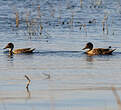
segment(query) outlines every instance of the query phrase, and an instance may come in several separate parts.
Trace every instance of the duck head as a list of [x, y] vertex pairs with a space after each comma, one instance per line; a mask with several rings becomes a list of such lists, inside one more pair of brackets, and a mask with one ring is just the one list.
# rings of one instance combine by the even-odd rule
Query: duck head
[[14, 44], [12, 43], [8, 43], [5, 47], [4, 49], [8, 49], [7, 48], [11, 50], [9, 51], [12, 51], [14, 47]]
[[88, 49], [92, 50], [93, 48], [93, 44], [90, 42], [88, 42], [84, 48], [82, 50]]

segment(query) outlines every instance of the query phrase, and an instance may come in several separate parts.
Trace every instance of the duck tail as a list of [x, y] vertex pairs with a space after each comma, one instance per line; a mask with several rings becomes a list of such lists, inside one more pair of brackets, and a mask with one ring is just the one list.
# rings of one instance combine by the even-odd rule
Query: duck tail
[[32, 48], [31, 51], [32, 52], [36, 49], [34, 48]]
[[34, 48], [30, 50], [34, 51], [36, 49]]
[[110, 51], [106, 54], [113, 54], [111, 53], [117, 49], [113, 49], [109, 50]]

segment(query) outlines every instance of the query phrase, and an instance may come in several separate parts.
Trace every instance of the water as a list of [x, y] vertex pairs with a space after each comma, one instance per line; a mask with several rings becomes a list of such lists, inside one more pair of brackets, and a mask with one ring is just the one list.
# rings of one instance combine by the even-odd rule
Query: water
[[[25, 0], [11, 0], [13, 1], [6, 0], [2, 0], [0, 3], [0, 72], [0, 110], [42, 110], [40, 109], [49, 110], [91, 110], [116, 110], [120, 108], [118, 104], [116, 95], [112, 88], [115, 87], [118, 95], [120, 96], [121, 82], [121, 36], [120, 38], [121, 32], [120, 26], [121, 24], [121, 5], [120, 0], [112, 1], [114, 0], [82, 0], [82, 3], [80, 7], [80, 0]], [[112, 55], [102, 56], [88, 56], [81, 50], [87, 42], [93, 42], [94, 47], [103, 47], [105, 48], [111, 45], [112, 47], [117, 49]], [[8, 42], [13, 42], [16, 48], [20, 48], [29, 47], [36, 48], [33, 54], [21, 54], [9, 56], [7, 51], [3, 49]], [[26, 75], [32, 80], [29, 86], [29, 90], [26, 89], [26, 85], [27, 81], [24, 76]], [[16, 27], [16, 13], [20, 14], [19, 15], [19, 25], [20, 26]], [[103, 33], [102, 21], [108, 22], [106, 23], [104, 32]], [[90, 19], [91, 20], [96, 19], [94, 23], [89, 23]], [[104, 17], [107, 18], [107, 21], [104, 20]], [[42, 25], [43, 29], [41, 31], [40, 29]], [[28, 21], [28, 28], [27, 25], [27, 19]]]

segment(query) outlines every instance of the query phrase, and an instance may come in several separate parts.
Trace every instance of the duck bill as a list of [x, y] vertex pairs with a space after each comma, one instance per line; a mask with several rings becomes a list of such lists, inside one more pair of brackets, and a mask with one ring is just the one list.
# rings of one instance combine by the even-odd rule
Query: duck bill
[[7, 49], [8, 47], [8, 45], [3, 48], [3, 49]]
[[85, 47], [81, 50], [83, 50], [87, 49], [87, 47]]

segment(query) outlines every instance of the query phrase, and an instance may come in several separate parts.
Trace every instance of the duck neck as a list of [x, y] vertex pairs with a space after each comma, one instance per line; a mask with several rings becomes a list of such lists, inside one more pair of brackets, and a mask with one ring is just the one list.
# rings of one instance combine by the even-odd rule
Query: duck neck
[[90, 52], [93, 48], [93, 47], [92, 45], [89, 49]]
[[13, 55], [13, 49], [11, 47], [9, 50], [9, 54], [12, 55]]
[[89, 51], [90, 51], [94, 48], [89, 48], [88, 52]]

